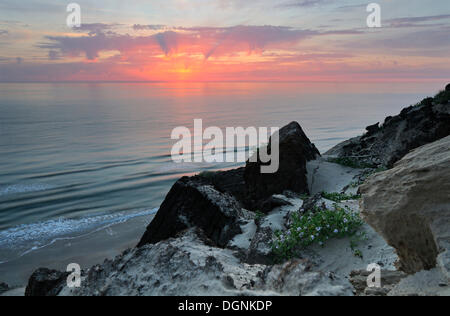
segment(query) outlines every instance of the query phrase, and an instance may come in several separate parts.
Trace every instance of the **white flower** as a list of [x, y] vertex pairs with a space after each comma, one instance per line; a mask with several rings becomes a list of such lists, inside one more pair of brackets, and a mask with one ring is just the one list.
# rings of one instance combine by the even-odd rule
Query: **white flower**
[[314, 240], [315, 238], [315, 236], [313, 235], [311, 235], [311, 240]]
[[317, 227], [316, 230], [318, 232], [320, 232], [322, 228], [321, 227]]
[[344, 223], [348, 223], [348, 219], [346, 218], [344, 218]]
[[334, 231], [335, 234], [339, 233], [339, 231], [340, 230], [336, 229]]

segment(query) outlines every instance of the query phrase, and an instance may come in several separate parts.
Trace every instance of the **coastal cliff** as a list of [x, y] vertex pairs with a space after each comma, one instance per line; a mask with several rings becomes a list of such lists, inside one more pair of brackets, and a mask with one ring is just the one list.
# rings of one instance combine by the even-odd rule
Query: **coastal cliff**
[[[449, 295], [449, 244], [450, 188], [449, 160], [450, 154], [450, 86], [443, 92], [404, 110], [399, 116], [387, 118], [382, 126], [378, 124], [368, 127], [366, 134], [340, 144], [322, 156], [304, 133], [300, 125], [294, 121], [280, 130], [280, 170], [272, 175], [261, 175], [258, 168], [260, 163], [248, 163], [244, 168], [183, 178], [175, 183], [137, 247], [82, 273], [81, 287], [72, 289], [65, 286], [65, 273], [41, 269], [31, 276], [26, 294], [32, 296], [57, 295]], [[366, 287], [366, 267], [374, 263], [382, 268], [383, 287], [375, 289]]]

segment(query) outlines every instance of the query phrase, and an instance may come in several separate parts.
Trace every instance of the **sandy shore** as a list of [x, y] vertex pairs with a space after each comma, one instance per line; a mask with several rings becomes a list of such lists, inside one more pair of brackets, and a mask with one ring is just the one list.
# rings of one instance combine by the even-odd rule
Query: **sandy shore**
[[87, 269], [96, 264], [103, 263], [105, 259], [111, 259], [118, 255], [125, 250], [136, 245], [152, 218], [148, 216], [134, 218], [124, 223], [118, 224], [81, 237], [75, 238], [68, 240], [61, 240], [41, 249], [29, 253], [19, 258], [0, 265], [0, 280], [9, 284], [11, 288], [17, 289], [4, 294], [19, 295], [23, 293], [28, 280], [31, 274], [39, 267], [45, 267], [58, 270], [65, 271], [68, 264], [72, 263], [76, 263], [80, 265], [82, 269]]

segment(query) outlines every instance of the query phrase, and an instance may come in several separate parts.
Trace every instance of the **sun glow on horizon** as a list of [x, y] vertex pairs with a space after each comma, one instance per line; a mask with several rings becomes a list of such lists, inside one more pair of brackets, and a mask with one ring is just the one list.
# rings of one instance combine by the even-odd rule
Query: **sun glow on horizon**
[[[67, 17], [48, 11], [48, 24], [37, 21], [9, 23], [5, 12], [0, 14], [6, 19], [0, 21], [0, 44], [3, 48], [0, 57], [0, 81], [354, 81], [441, 81], [450, 78], [449, 50], [450, 46], [450, 15], [442, 14], [446, 1], [435, 0], [443, 5], [434, 9], [415, 0], [416, 11], [402, 13], [397, 9], [402, 5], [380, 0], [384, 9], [383, 28], [374, 30], [363, 26], [367, 16], [360, 8], [349, 6], [345, 12], [334, 2], [317, 2], [317, 6], [292, 6], [291, 0], [279, 0], [287, 5], [274, 6], [272, 2], [263, 0], [256, 8], [249, 2], [212, 0], [207, 2], [186, 1], [176, 6], [169, 1], [158, 3], [134, 3], [134, 9], [146, 12], [145, 8], [159, 8], [155, 24], [139, 24], [140, 19], [133, 20], [132, 16], [121, 22], [121, 16], [130, 13], [122, 4], [115, 16], [110, 9], [99, 15], [94, 14], [77, 29], [69, 30], [60, 24]], [[237, 18], [228, 20], [222, 18], [230, 15]], [[185, 13], [180, 16], [180, 5]], [[293, 19], [296, 14], [304, 19]], [[84, 8], [84, 0], [79, 4]]]

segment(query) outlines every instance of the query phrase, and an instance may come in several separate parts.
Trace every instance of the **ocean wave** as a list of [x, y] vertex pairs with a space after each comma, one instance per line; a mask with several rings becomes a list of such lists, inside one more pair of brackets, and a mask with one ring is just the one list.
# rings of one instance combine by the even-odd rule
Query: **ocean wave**
[[156, 214], [158, 208], [129, 213], [120, 213], [99, 215], [74, 219], [63, 218], [36, 223], [17, 226], [4, 231], [0, 231], [0, 250], [14, 250], [14, 252], [19, 252], [21, 256], [52, 244], [57, 240], [80, 237], [88, 233], [126, 222], [134, 218]]
[[36, 183], [32, 184], [17, 184], [0, 186], [0, 197], [8, 195], [24, 193], [37, 192], [51, 190], [56, 188], [56, 186], [45, 184], [39, 183]]

